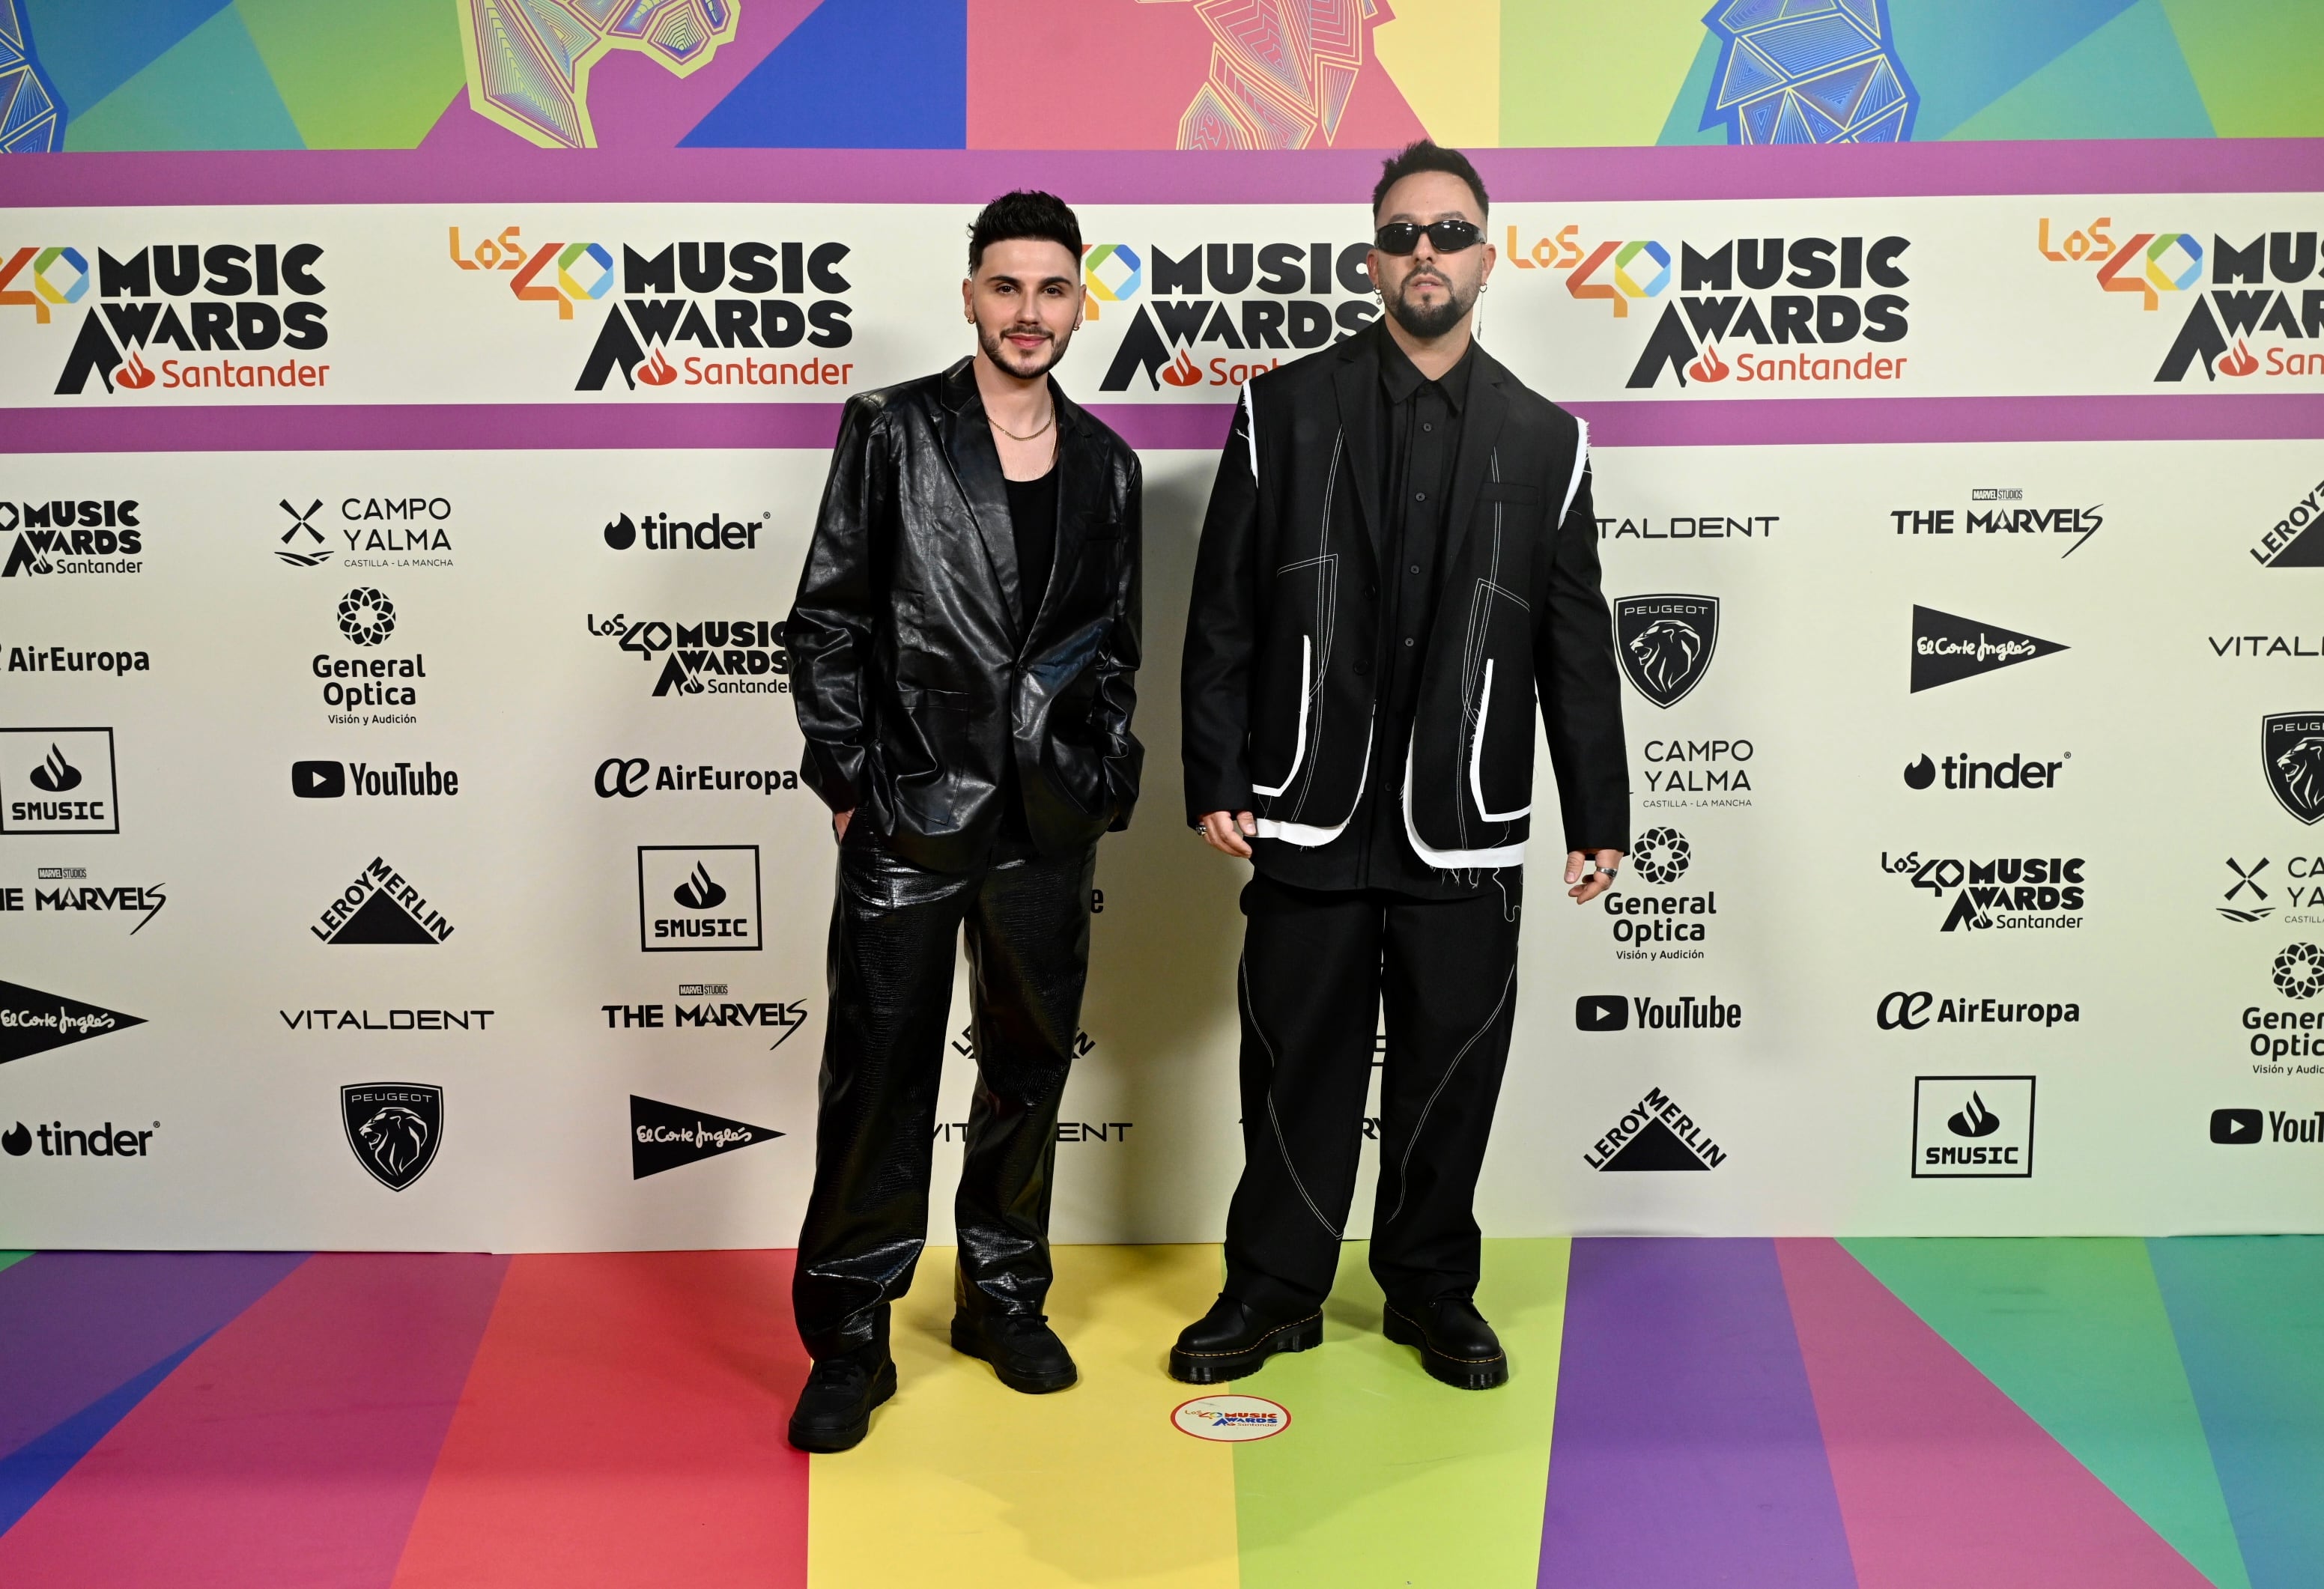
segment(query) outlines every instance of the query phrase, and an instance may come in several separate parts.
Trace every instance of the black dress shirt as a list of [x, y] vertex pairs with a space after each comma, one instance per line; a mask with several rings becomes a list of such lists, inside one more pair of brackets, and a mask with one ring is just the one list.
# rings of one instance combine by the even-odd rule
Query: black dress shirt
[[1488, 886], [1488, 873], [1438, 871], [1419, 858], [1406, 838], [1401, 799], [1406, 753], [1419, 696], [1422, 666], [1438, 603], [1444, 527], [1474, 347], [1438, 381], [1425, 378], [1384, 327], [1379, 333], [1383, 402], [1380, 435], [1354, 465], [1378, 471], [1384, 525], [1371, 527], [1379, 570], [1379, 648], [1370, 661], [1358, 663], [1378, 679], [1371, 756], [1361, 795], [1344, 831], [1328, 844], [1309, 848], [1266, 839], [1254, 845], [1255, 868], [1277, 882], [1316, 890], [1375, 889], [1430, 900], [1468, 897]]

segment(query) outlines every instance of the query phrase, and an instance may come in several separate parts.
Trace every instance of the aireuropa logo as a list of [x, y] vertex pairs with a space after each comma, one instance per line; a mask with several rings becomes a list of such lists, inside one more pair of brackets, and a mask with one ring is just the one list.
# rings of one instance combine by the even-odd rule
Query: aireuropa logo
[[1202, 1396], [1178, 1405], [1171, 1413], [1173, 1424], [1182, 1432], [1204, 1440], [1237, 1443], [1266, 1438], [1280, 1433], [1290, 1426], [1291, 1413], [1283, 1405], [1265, 1398], [1241, 1394]]
[[2320, 246], [2317, 230], [2268, 231], [2239, 243], [2214, 232], [2209, 249], [2193, 232], [2135, 230], [2116, 242], [2113, 217], [2100, 216], [2085, 227], [2074, 227], [2051, 246], [2051, 216], [2038, 222], [2037, 250], [2053, 262], [2093, 265], [2099, 290], [2138, 297], [2144, 313], [2160, 310], [2166, 297], [2189, 305], [2179, 329], [2153, 379], [2156, 383], [2181, 382], [2200, 360], [2207, 378], [2324, 376], [2324, 353], [2282, 344], [2312, 341], [2319, 334], [2316, 280]]
[[1990, 1178], [2030, 1178], [2033, 1172], [2035, 1077], [2029, 1075], [2010, 1076], [1924, 1076], [1916, 1078], [1911, 1176], [1915, 1179]]
[[[318, 243], [157, 243], [119, 259], [97, 249], [93, 276], [98, 302], [88, 307], [54, 390], [57, 395], [80, 395], [94, 374], [107, 393], [215, 389], [302, 390], [325, 388], [331, 365], [297, 356], [324, 348], [329, 339], [324, 283], [317, 271], [324, 251]], [[82, 305], [88, 299], [93, 272], [85, 253], [73, 245], [26, 245], [0, 261], [0, 306], [32, 307], [37, 325], [50, 324], [54, 309]], [[196, 357], [141, 356], [166, 346]], [[241, 360], [229, 355], [274, 354], [278, 349], [288, 357]]]
[[2045, 1027], [2080, 1022], [2079, 1003], [2060, 1001], [2040, 1002], [2004, 998], [1948, 995], [1941, 997], [1930, 992], [1898, 990], [1885, 994], [1876, 1007], [1876, 1023], [1881, 1030], [1919, 1031], [1932, 1024], [2026, 1024]]
[[143, 552], [138, 500], [69, 499], [42, 501], [0, 501], [0, 535], [13, 535], [5, 561], [0, 563], [0, 578], [38, 575], [83, 574], [119, 574], [142, 573], [143, 562], [130, 561]]
[[1084, 278], [1090, 290], [1089, 320], [1102, 324], [1106, 306], [1139, 302], [1099, 385], [1104, 392], [1129, 390], [1141, 376], [1151, 390], [1237, 387], [1285, 360], [1359, 332], [1379, 314], [1366, 262], [1368, 243], [1212, 242], [1145, 247], [1102, 242], [1084, 248]]
[[[1577, 300], [1602, 302], [1618, 320], [1661, 301], [1661, 312], [1625, 384], [1631, 390], [1655, 389], [1667, 372], [1681, 389], [1728, 381], [1784, 389], [1892, 383], [1904, 380], [1908, 355], [1892, 351], [1907, 339], [1909, 300], [1899, 292], [1911, 280], [1901, 261], [1912, 243], [1905, 236], [1738, 237], [1703, 246], [1641, 237], [1581, 241], [1578, 227], [1567, 227], [1547, 262], [1522, 260], [1511, 228], [1512, 257], [1564, 272], [1566, 291]], [[1780, 347], [1773, 355], [1746, 349]]]
[[553, 305], [560, 320], [571, 321], [580, 308], [609, 301], [574, 390], [598, 392], [617, 372], [627, 388], [844, 388], [853, 382], [853, 364], [792, 354], [788, 359], [759, 356], [797, 348], [836, 350], [853, 343], [851, 282], [839, 268], [853, 250], [844, 242], [697, 240], [665, 243], [656, 253], [604, 241], [524, 243], [520, 224], [466, 245], [457, 226], [448, 229], [449, 257], [460, 270], [506, 275], [513, 299]]

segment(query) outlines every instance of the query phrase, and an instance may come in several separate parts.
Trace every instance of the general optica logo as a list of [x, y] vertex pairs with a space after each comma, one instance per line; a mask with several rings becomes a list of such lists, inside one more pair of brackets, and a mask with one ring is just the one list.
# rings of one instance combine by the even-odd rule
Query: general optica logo
[[819, 358], [816, 350], [836, 350], [852, 344], [851, 282], [840, 269], [853, 247], [841, 242], [698, 240], [669, 243], [649, 253], [623, 243], [555, 241], [527, 243], [518, 225], [469, 242], [456, 226], [447, 229], [449, 256], [459, 270], [505, 276], [511, 295], [521, 302], [551, 305], [564, 322], [602, 301], [606, 308], [574, 390], [599, 392], [616, 374], [629, 391], [673, 388], [846, 387], [853, 383], [853, 363]]
[[2319, 234], [2316, 230], [2267, 232], [2241, 243], [2214, 232], [2208, 247], [2193, 232], [2130, 231], [2117, 241], [2114, 219], [2103, 216], [2053, 238], [2053, 219], [2045, 216], [2037, 222], [2037, 250], [2053, 262], [2091, 265], [2099, 289], [2138, 299], [2142, 313], [2159, 312], [2167, 299], [2187, 305], [2179, 330], [2153, 379], [2157, 383], [2181, 382], [2200, 360], [2208, 380], [2324, 375], [2324, 351], [2285, 345], [2324, 339], [2324, 290], [2319, 288]]

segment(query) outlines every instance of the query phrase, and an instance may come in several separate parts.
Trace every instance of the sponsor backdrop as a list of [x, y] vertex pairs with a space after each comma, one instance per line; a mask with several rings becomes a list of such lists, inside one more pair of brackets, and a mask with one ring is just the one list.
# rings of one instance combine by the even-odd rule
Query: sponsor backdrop
[[[1483, 147], [1499, 262], [1481, 317], [1489, 348], [1591, 422], [1605, 582], [1624, 669], [1637, 850], [1616, 892], [1575, 910], [1537, 858], [1516, 1047], [1480, 1210], [1488, 1233], [2058, 1233], [2324, 1229], [2324, 269], [2312, 26], [2223, 4], [1995, 8], [1970, 62], [1917, 4], [1647, 8], [1620, 25], [1559, 5], [960, 4], [663, 0], [608, 32], [579, 5], [391, 5], [327, 23], [248, 0], [94, 31], [82, 7], [0, 0], [4, 144], [0, 171], [0, 1245], [537, 1249], [786, 1245], [810, 1168], [832, 858], [825, 811], [800, 785], [783, 628], [842, 400], [958, 357], [962, 231], [976, 203], [1017, 183], [1051, 184], [1082, 208], [1092, 314], [1059, 375], [1146, 456], [1148, 803], [1101, 851], [1092, 981], [1060, 1143], [1056, 1228], [1064, 1240], [1215, 1240], [1239, 1154], [1232, 989], [1241, 868], [1200, 848], [1178, 813], [1175, 672], [1195, 537], [1235, 389], [1252, 373], [1362, 328], [1370, 150], [1427, 131]], [[1074, 25], [1074, 114], [1038, 117], [980, 51], [995, 28]], [[961, 1007], [936, 1146], [939, 1191], [957, 1167], [972, 1053]], [[1534, 13], [1559, 16], [1610, 69], [1578, 81]], [[355, 51], [383, 66], [364, 98], [337, 90]]]

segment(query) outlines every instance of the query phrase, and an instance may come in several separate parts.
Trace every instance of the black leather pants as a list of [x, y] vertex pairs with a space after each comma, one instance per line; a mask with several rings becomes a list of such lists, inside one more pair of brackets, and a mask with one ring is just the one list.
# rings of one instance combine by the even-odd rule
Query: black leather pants
[[795, 1318], [809, 1354], [820, 1359], [882, 1340], [885, 1306], [907, 1291], [925, 1243], [934, 1133], [958, 935], [964, 925], [973, 981], [973, 1037], [978, 1070], [956, 1201], [960, 1306], [966, 1311], [1041, 1313], [1053, 1274], [1047, 1244], [1058, 1109], [1075, 1038], [1087, 965], [1095, 845], [1058, 858], [997, 859], [968, 875], [928, 872], [867, 844], [843, 845], [828, 951], [829, 1014], [820, 1085], [815, 1180], [801, 1233], [794, 1283]]

